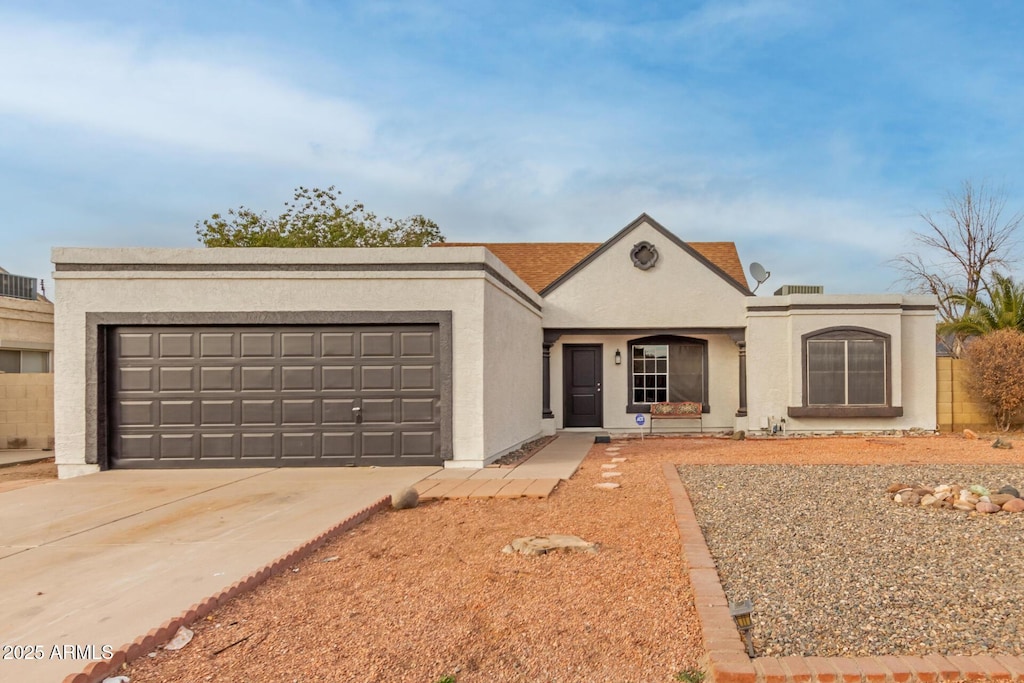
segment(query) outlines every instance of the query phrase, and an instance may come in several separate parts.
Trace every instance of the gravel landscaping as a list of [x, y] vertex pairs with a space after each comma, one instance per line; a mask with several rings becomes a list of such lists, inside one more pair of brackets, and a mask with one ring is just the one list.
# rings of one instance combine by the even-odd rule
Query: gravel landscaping
[[1024, 654], [1021, 617], [1024, 606], [1024, 514], [1003, 512], [992, 515], [897, 505], [885, 488], [893, 482], [982, 484], [994, 489], [1006, 484], [1024, 486], [1024, 466], [1018, 465], [773, 465], [683, 466], [679, 469], [730, 600], [754, 600], [754, 642], [757, 655], [854, 656], [888, 654]]

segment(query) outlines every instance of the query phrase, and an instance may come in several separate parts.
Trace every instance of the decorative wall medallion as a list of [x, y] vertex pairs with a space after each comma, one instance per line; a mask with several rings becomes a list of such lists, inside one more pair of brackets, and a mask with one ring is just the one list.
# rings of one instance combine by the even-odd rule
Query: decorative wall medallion
[[654, 267], [658, 259], [659, 255], [654, 245], [646, 241], [641, 241], [633, 246], [630, 255], [634, 266], [642, 270], [647, 270]]

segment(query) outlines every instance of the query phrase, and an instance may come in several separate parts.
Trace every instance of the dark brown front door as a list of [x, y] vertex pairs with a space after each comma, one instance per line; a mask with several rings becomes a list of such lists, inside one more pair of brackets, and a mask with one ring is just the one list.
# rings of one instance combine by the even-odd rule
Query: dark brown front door
[[563, 345], [564, 401], [564, 427], [603, 427], [602, 393], [602, 345], [570, 345]]

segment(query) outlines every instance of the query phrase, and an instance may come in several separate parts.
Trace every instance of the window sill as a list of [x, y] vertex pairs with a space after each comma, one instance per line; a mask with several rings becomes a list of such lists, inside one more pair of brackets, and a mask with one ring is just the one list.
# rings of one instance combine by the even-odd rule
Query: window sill
[[886, 406], [792, 406], [787, 409], [788, 417], [807, 418], [829, 417], [834, 418], [852, 418], [903, 417], [903, 410], [901, 406], [892, 407]]

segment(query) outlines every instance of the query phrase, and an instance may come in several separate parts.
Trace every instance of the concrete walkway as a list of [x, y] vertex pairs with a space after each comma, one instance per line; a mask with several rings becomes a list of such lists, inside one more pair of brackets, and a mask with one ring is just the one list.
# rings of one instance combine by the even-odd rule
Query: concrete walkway
[[420, 482], [416, 486], [422, 500], [453, 498], [509, 498], [524, 497], [545, 498], [555, 489], [560, 481], [571, 478], [594, 443], [594, 434], [561, 432], [556, 439], [514, 468], [492, 467], [482, 469], [445, 469]]
[[315, 468], [207, 470], [113, 471], [22, 488], [0, 494], [0, 644], [40, 646], [43, 661], [0, 660], [0, 681], [60, 681], [65, 675], [81, 671], [90, 660], [53, 658], [53, 646], [121, 646], [228, 586], [396, 490], [437, 472], [437, 467], [402, 468]]
[[516, 468], [465, 470], [424, 467], [392, 468], [322, 468], [190, 470], [121, 470], [34, 485], [0, 494], [0, 645], [38, 646], [42, 661], [0, 660], [0, 680], [55, 681], [83, 670], [91, 660], [65, 656], [64, 646], [78, 646], [78, 657], [106, 647], [119, 648], [240, 580], [400, 488], [428, 481], [510, 488], [505, 493], [535, 491], [540, 481], [553, 487], [573, 475], [593, 443], [593, 434], [563, 434]]

